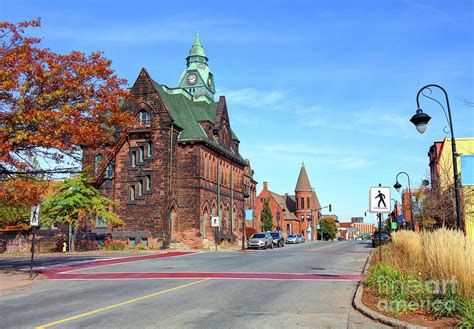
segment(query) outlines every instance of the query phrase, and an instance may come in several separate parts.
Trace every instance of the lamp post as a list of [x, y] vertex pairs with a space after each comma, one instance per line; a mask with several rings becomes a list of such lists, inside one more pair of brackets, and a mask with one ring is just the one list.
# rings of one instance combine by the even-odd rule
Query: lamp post
[[245, 250], [245, 211], [245, 201], [249, 196], [248, 188], [245, 184], [244, 186], [243, 197], [243, 209], [242, 228], [242, 250]]
[[[418, 92], [416, 97], [417, 107], [418, 108], [415, 115], [410, 120], [416, 127], [419, 133], [424, 133], [431, 118], [428, 114], [424, 113], [419, 104], [419, 98], [420, 94], [438, 103], [442, 108], [448, 122], [451, 138], [454, 183], [456, 204], [457, 226], [457, 230], [463, 230], [463, 226], [461, 210], [459, 186], [459, 182], [456, 157], [458, 156], [456, 149], [456, 144], [454, 135], [450, 105], [447, 92], [444, 88], [436, 84], [429, 84], [422, 87]], [[448, 111], [447, 116], [443, 105], [435, 98], [431, 97], [432, 87], [440, 89], [444, 93]], [[423, 90], [429, 90], [430, 95], [423, 94]]]
[[[403, 172], [399, 172], [396, 176], [396, 183], [394, 184], [394, 188], [395, 188], [397, 192], [399, 192], [402, 186], [399, 182], [398, 179], [399, 175], [402, 174], [406, 175], [408, 180], [408, 184], [409, 198], [410, 207], [411, 227], [412, 230], [415, 231], [414, 221], [412, 205], [412, 198], [411, 187], [410, 178], [408, 174], [406, 172], [402, 171]], [[402, 195], [402, 204], [403, 202], [403, 193]]]

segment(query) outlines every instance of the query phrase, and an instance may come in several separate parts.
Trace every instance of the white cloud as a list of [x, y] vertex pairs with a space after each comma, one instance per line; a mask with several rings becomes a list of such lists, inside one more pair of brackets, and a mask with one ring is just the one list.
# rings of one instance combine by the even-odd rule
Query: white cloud
[[261, 90], [253, 88], [242, 88], [240, 89], [221, 89], [217, 91], [217, 94], [226, 96], [227, 102], [233, 106], [239, 106], [254, 109], [300, 114], [314, 113], [321, 112], [321, 107], [317, 106], [305, 106], [298, 98], [291, 95], [288, 91], [278, 90]]
[[320, 165], [334, 169], [347, 170], [364, 169], [373, 165], [372, 161], [366, 158], [367, 156], [359, 152], [354, 151], [347, 147], [331, 145], [331, 147], [317, 147], [306, 144], [300, 144], [296, 145], [290, 144], [278, 143], [276, 144], [256, 144], [246, 147], [247, 151], [252, 154], [252, 159], [264, 158], [268, 161], [295, 161], [295, 159], [300, 159], [308, 164], [314, 162]]
[[271, 91], [267, 92], [261, 91], [251, 88], [242, 88], [244, 89], [230, 90], [219, 90], [219, 94], [224, 94], [229, 103], [236, 105], [244, 106], [252, 108], [271, 108], [276, 106], [283, 101], [286, 97], [285, 93], [281, 91]]

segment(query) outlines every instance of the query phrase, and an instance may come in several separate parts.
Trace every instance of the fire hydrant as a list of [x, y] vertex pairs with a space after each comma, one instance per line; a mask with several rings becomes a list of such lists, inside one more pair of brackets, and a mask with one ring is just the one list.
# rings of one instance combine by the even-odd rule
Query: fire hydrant
[[63, 242], [63, 246], [62, 251], [64, 254], [67, 250], [67, 243], [65, 242]]

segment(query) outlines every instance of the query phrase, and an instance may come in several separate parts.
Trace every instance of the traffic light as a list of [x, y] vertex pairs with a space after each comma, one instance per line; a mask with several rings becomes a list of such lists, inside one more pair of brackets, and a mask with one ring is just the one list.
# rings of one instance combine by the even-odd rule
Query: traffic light
[[329, 212], [332, 212], [332, 207], [330, 203], [329, 206]]

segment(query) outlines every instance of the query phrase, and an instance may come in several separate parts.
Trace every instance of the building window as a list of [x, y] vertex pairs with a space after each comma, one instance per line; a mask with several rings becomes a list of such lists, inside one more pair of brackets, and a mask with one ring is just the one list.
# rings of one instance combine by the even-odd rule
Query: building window
[[107, 228], [108, 226], [108, 222], [104, 217], [100, 216], [98, 216], [96, 220], [96, 228]]
[[132, 167], [136, 167], [136, 151], [131, 151], [131, 165]]
[[113, 162], [112, 162], [108, 164], [106, 170], [106, 178], [111, 178], [113, 177], [113, 173], [114, 167]]
[[152, 146], [153, 146], [151, 141], [148, 141], [147, 144], [147, 157], [150, 158], [152, 157]]
[[307, 207], [310, 208], [311, 208], [310, 202], [310, 198], [308, 196], [307, 201]]
[[142, 238], [141, 243], [142, 247], [148, 247], [148, 238]]
[[99, 170], [99, 166], [102, 160], [102, 154], [98, 154], [95, 156], [94, 165], [94, 170], [96, 174], [97, 174]]
[[304, 209], [305, 208], [304, 203], [304, 198], [301, 198], [301, 209]]
[[280, 213], [277, 213], [276, 216], [276, 220], [279, 221], [280, 219]]
[[307, 221], [310, 221], [311, 219], [311, 215], [307, 215], [306, 217]]
[[136, 240], [135, 238], [131, 238], [130, 237], [129, 242], [130, 247], [135, 247], [136, 245]]
[[148, 192], [151, 188], [151, 175], [146, 175], [145, 182], [145, 188]]
[[150, 116], [148, 112], [144, 110], [141, 110], [139, 113], [139, 117], [140, 125], [143, 126], [150, 126]]
[[140, 146], [139, 149], [139, 161], [142, 162], [144, 161], [144, 146]]
[[304, 222], [305, 220], [305, 216], [303, 215], [301, 215], [301, 222]]
[[138, 196], [143, 196], [143, 180], [139, 180], [138, 183]]
[[136, 186], [132, 185], [130, 187], [130, 199], [131, 201], [135, 201], [135, 187]]

